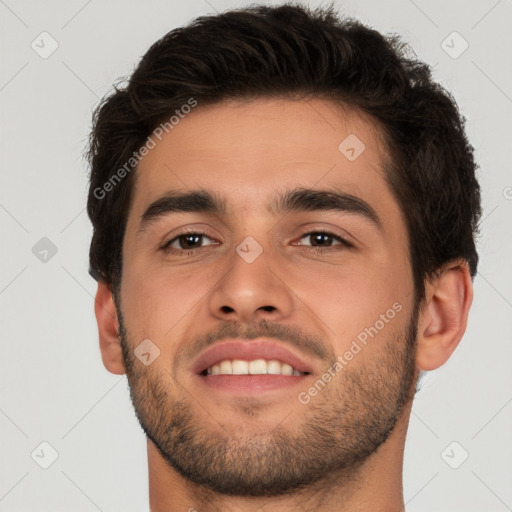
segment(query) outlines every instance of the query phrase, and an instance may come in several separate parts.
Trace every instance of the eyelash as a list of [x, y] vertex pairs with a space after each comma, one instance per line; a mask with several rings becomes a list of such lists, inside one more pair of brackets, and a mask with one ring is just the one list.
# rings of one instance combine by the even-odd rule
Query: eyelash
[[354, 245], [338, 235], [330, 231], [322, 229], [316, 229], [318, 230], [308, 231], [302, 234], [299, 239], [300, 240], [303, 238], [313, 235], [319, 234], [326, 235], [333, 238], [336, 241], [340, 243], [329, 246], [325, 247], [319, 246], [309, 246], [301, 244], [297, 244], [319, 253], [329, 252], [335, 250], [340, 250], [350, 248], [354, 248]]
[[[299, 240], [311, 235], [320, 234], [326, 235], [331, 237], [336, 241], [341, 243], [326, 247], [306, 245], [302, 244], [294, 244], [304, 247], [317, 253], [322, 253], [334, 250], [341, 250], [343, 248], [353, 248], [354, 245], [338, 235], [326, 230], [318, 229], [319, 230], [309, 231], [304, 233], [300, 236]], [[169, 246], [183, 236], [194, 235], [204, 237], [214, 240], [213, 238], [206, 233], [195, 231], [190, 231], [179, 234], [163, 244], [160, 249], [169, 254], [172, 254], [180, 256], [190, 256], [205, 248], [206, 247], [200, 247], [189, 249], [180, 249], [172, 248]], [[211, 245], [219, 245], [215, 243]]]
[[[212, 237], [206, 233], [197, 231], [185, 232], [181, 233], [166, 242], [161, 246], [161, 250], [169, 254], [181, 256], [189, 256], [194, 254], [198, 252], [198, 250], [205, 249], [205, 247], [201, 247], [189, 249], [182, 249], [170, 248], [170, 245], [181, 237], [186, 236], [190, 236], [194, 235], [209, 238], [213, 240], [213, 237]], [[217, 243], [213, 245], [218, 245]]]

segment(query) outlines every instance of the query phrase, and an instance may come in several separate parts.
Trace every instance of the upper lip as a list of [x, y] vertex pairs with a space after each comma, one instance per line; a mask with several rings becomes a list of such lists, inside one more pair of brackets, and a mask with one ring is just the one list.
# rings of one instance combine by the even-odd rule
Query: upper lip
[[305, 360], [288, 348], [278, 342], [261, 338], [249, 340], [239, 339], [217, 343], [204, 350], [198, 357], [193, 365], [192, 370], [198, 374], [218, 363], [224, 360], [235, 360], [235, 359], [252, 361], [256, 359], [277, 360], [288, 364], [298, 371], [306, 373], [312, 373], [313, 369]]

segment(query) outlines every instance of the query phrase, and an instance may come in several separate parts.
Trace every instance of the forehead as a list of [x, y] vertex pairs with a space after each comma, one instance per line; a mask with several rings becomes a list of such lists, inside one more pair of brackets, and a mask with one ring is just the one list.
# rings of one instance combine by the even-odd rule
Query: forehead
[[138, 216], [149, 203], [167, 191], [177, 189], [184, 191], [197, 189], [210, 190], [226, 197], [228, 210], [239, 208], [246, 210], [271, 203], [273, 194], [297, 187], [342, 190], [371, 202], [387, 203], [393, 201], [384, 178], [383, 166], [388, 158], [380, 129], [371, 118], [353, 109], [326, 100], [316, 99], [310, 100], [258, 99], [244, 102], [232, 101], [205, 106], [198, 105], [160, 138], [138, 165], [131, 214]]

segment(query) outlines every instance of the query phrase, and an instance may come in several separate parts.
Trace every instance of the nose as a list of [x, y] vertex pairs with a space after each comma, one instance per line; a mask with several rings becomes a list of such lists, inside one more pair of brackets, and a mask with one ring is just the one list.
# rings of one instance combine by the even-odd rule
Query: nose
[[223, 272], [224, 276], [211, 291], [208, 298], [210, 313], [215, 317], [222, 320], [236, 320], [247, 323], [267, 320], [276, 322], [284, 320], [292, 314], [294, 306], [294, 296], [283, 275], [279, 270], [280, 267], [270, 253], [264, 250], [255, 261], [248, 262], [234, 250], [226, 262], [226, 268]]

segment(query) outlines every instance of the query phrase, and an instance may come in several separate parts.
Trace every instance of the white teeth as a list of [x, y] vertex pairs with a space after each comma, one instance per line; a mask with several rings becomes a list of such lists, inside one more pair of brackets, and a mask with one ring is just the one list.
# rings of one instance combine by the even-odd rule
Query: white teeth
[[242, 360], [233, 360], [232, 363], [232, 374], [236, 375], [240, 375], [249, 374], [249, 365], [248, 361]]
[[281, 363], [276, 360], [272, 360], [267, 362], [267, 373], [277, 375], [281, 374]]
[[283, 363], [281, 367], [281, 373], [284, 375], [288, 375], [288, 376], [292, 375], [293, 371], [293, 367], [285, 363]]
[[249, 373], [252, 374], [266, 374], [267, 372], [267, 364], [265, 360], [263, 359], [257, 359], [259, 360], [254, 360], [249, 362], [248, 367]]
[[218, 375], [222, 374], [233, 375], [253, 375], [264, 374], [294, 376], [303, 374], [288, 364], [275, 360], [256, 359], [258, 360], [247, 361], [245, 360], [224, 360], [207, 369], [207, 375]]
[[220, 364], [220, 369], [219, 373], [224, 374], [233, 374], [231, 362], [229, 361], [222, 361]]

